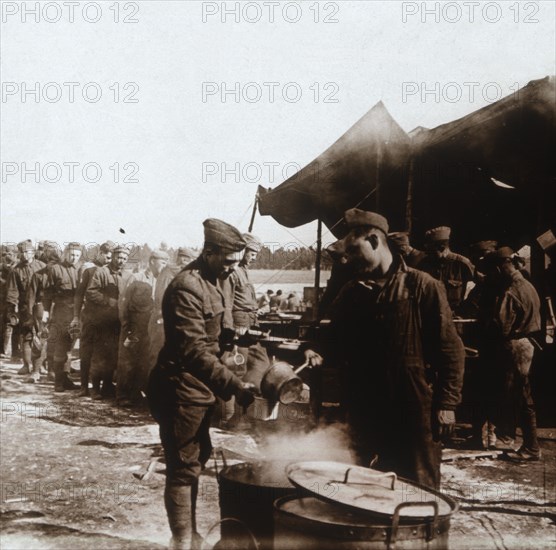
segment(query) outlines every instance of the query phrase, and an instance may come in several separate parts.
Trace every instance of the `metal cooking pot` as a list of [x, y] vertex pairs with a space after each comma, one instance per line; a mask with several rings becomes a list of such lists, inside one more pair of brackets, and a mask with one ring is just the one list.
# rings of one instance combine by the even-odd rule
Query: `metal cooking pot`
[[303, 388], [303, 382], [294, 371], [293, 367], [289, 363], [283, 362], [275, 362], [267, 369], [262, 378], [260, 387], [262, 396], [270, 401], [279, 401], [284, 404], [292, 403], [300, 398]]
[[361, 511], [356, 511], [344, 506], [328, 502], [312, 497], [290, 496], [278, 499], [275, 503], [274, 542], [274, 550], [387, 550], [400, 549], [443, 550], [448, 547], [448, 535], [450, 523], [450, 516], [438, 517], [438, 504], [434, 501], [428, 503], [434, 511], [434, 516], [427, 521], [404, 523], [400, 518], [401, 509], [413, 506], [423, 507], [424, 502], [408, 502], [399, 504], [391, 520], [378, 518]]
[[273, 506], [275, 500], [282, 497], [296, 494], [296, 490], [286, 476], [285, 471], [288, 461], [261, 461], [252, 463], [242, 463], [224, 467], [217, 475], [219, 487], [219, 500], [222, 520], [232, 518], [239, 520], [240, 524], [228, 521], [223, 522], [221, 526], [221, 547], [224, 548], [241, 545], [241, 541], [245, 541], [245, 549], [249, 543], [246, 537], [246, 530], [241, 524], [246, 526], [258, 541], [262, 550], [271, 550], [273, 546], [274, 531]]

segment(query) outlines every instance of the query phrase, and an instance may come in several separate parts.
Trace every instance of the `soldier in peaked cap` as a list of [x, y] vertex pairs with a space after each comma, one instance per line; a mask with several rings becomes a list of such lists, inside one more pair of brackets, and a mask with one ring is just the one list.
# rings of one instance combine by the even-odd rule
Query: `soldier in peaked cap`
[[0, 352], [0, 357], [4, 359], [10, 359], [12, 355], [12, 340], [14, 340], [14, 327], [9, 321], [8, 311], [6, 299], [8, 281], [11, 273], [17, 264], [17, 247], [12, 244], [6, 244], [2, 246], [2, 259], [0, 277], [0, 325], [2, 345]]
[[[442, 284], [423, 272], [407, 267], [400, 255], [392, 255], [387, 238], [388, 222], [379, 214], [348, 211], [344, 216], [350, 231], [343, 241], [348, 265], [354, 269], [354, 279], [345, 285], [332, 306], [330, 327], [322, 343], [327, 364], [340, 366], [341, 373], [342, 405], [346, 413], [358, 464], [368, 466], [373, 456], [378, 455], [377, 468], [390, 470], [424, 485], [438, 488], [440, 480], [440, 436], [449, 431], [455, 422], [455, 409], [461, 398], [464, 362], [464, 349], [455, 329]], [[426, 364], [438, 378], [433, 391], [429, 388], [426, 373]], [[318, 357], [311, 360], [318, 363]]]
[[128, 280], [120, 301], [120, 312], [121, 328], [118, 359], [117, 375], [117, 398], [119, 406], [132, 406], [141, 402], [141, 392], [146, 390], [147, 382], [150, 368], [154, 366], [149, 363], [149, 322], [154, 304], [154, 293], [157, 280], [168, 264], [169, 256], [165, 250], [157, 249], [151, 252], [148, 267], [144, 270], [134, 273]]
[[161, 440], [165, 454], [167, 470], [164, 499], [172, 537], [172, 548], [191, 548], [197, 538], [195, 520], [195, 507], [199, 475], [212, 450], [209, 433], [210, 419], [216, 395], [225, 401], [234, 396], [240, 406], [248, 406], [254, 399], [250, 385], [243, 382], [221, 362], [222, 350], [219, 342], [227, 301], [220, 284], [233, 270], [238, 261], [238, 255], [246, 246], [242, 234], [234, 227], [220, 220], [209, 219], [204, 222], [205, 243], [201, 255], [178, 274], [169, 285], [164, 295], [162, 306], [165, 335], [165, 342], [149, 380], [148, 395], [152, 415], [159, 424]]
[[405, 262], [408, 267], [416, 268], [425, 255], [423, 252], [411, 246], [408, 232], [394, 232], [388, 234], [388, 238], [393, 250], [394, 251], [402, 255]]
[[18, 372], [18, 374], [30, 374], [32, 369], [32, 349], [31, 345], [33, 337], [32, 321], [30, 323], [31, 313], [27, 308], [26, 294], [33, 274], [41, 269], [45, 266], [44, 262], [35, 259], [35, 252], [33, 244], [31, 240], [27, 240], [19, 243], [18, 248], [20, 255], [20, 261], [11, 272], [7, 283], [6, 296], [8, 314], [16, 314], [19, 319], [21, 342], [23, 357], [23, 366]]
[[496, 434], [515, 439], [516, 423], [521, 427], [523, 439], [522, 447], [517, 452], [507, 452], [508, 458], [518, 461], [539, 460], [541, 453], [537, 437], [536, 416], [529, 380], [529, 374], [534, 352], [534, 346], [531, 340], [541, 330], [540, 303], [539, 296], [531, 283], [527, 281], [513, 263], [513, 250], [508, 247], [502, 247], [484, 257], [487, 277], [492, 278], [497, 290], [496, 295], [480, 312], [480, 316], [482, 340], [479, 354], [485, 360], [485, 365], [496, 373], [501, 391], [497, 392], [500, 399], [497, 403], [494, 398], [494, 409], [499, 415]]
[[158, 355], [164, 343], [164, 333], [162, 313], [162, 302], [163, 296], [169, 284], [178, 273], [195, 259], [197, 255], [193, 250], [187, 247], [179, 247], [178, 250], [175, 264], [168, 263], [161, 273], [157, 276], [154, 292], [154, 302], [149, 322], [148, 335], [149, 333], [149, 368], [153, 367], [157, 361]]
[[32, 359], [33, 367], [32, 382], [39, 382], [41, 374], [47, 374], [43, 366], [46, 359], [50, 376], [54, 381], [54, 353], [56, 345], [56, 330], [48, 331], [47, 318], [44, 314], [45, 310], [43, 302], [49, 274], [54, 266], [61, 261], [61, 254], [57, 243], [50, 241], [44, 241], [40, 260], [46, 263], [46, 266], [33, 274], [26, 293], [27, 309], [31, 314], [29, 321], [33, 325], [34, 335], [32, 349]]
[[[229, 299], [224, 325], [241, 333], [257, 325], [257, 319], [258, 303], [255, 291], [249, 277], [249, 268], [256, 259], [263, 246], [262, 240], [250, 233], [243, 233], [243, 239], [246, 243], [244, 254], [237, 267], [234, 271], [223, 283], [223, 290]], [[264, 373], [270, 366], [270, 362], [267, 352], [258, 342], [257, 343], [248, 347], [239, 346], [237, 351], [243, 356], [247, 372], [241, 377], [245, 382], [256, 382], [261, 380]], [[232, 399], [224, 404], [223, 421], [229, 421], [234, 413], [234, 404]]]
[[[65, 248], [61, 262], [52, 264], [48, 269], [44, 290], [43, 303], [44, 308], [43, 317], [43, 322], [50, 322], [50, 330], [51, 340], [54, 345], [53, 366], [55, 378], [55, 391], [61, 392], [67, 389], [77, 389], [69, 377], [68, 373], [64, 371], [65, 365], [74, 340], [69, 330], [73, 315], [74, 298], [79, 282], [79, 264], [82, 254], [82, 248], [79, 243], [71, 242]], [[52, 310], [52, 319], [48, 318]]]
[[93, 311], [95, 307], [85, 300], [86, 291], [96, 270], [107, 265], [111, 262], [113, 250], [116, 246], [114, 242], [108, 240], [100, 245], [98, 252], [93, 261], [83, 264], [80, 270], [78, 287], [75, 293], [72, 327], [80, 327], [80, 346], [79, 350], [80, 358], [80, 376], [81, 388], [79, 394], [80, 397], [89, 396], [89, 384], [91, 359], [92, 355], [95, 337], [95, 327], [92, 321], [94, 317]]
[[110, 263], [95, 270], [85, 294], [85, 298], [91, 315], [90, 321], [94, 331], [91, 364], [92, 396], [94, 400], [112, 396], [114, 392], [113, 375], [117, 365], [119, 335], [121, 328], [118, 304], [127, 280], [130, 274], [122, 271], [129, 258], [130, 247], [123, 245], [114, 247]]
[[417, 267], [443, 283], [446, 289], [449, 304], [454, 313], [464, 300], [468, 283], [472, 281], [475, 269], [472, 263], [463, 256], [450, 251], [449, 242], [452, 229], [446, 226], [442, 226], [428, 230], [425, 234], [426, 255]]
[[179, 247], [177, 254], [176, 264], [179, 268], [183, 268], [196, 258], [196, 253], [191, 249], [187, 247]]

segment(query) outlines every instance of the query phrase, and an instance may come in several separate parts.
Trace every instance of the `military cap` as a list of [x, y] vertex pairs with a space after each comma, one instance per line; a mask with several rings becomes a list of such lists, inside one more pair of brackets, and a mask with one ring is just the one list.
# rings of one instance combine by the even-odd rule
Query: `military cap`
[[368, 226], [376, 228], [382, 231], [386, 234], [388, 233], [389, 229], [388, 221], [380, 214], [373, 212], [361, 210], [357, 208], [348, 209], [344, 214], [344, 218], [345, 222], [350, 229], [355, 227]]
[[263, 245], [262, 241], [254, 235], [250, 233], [243, 233], [243, 239], [246, 243], [246, 248], [250, 250], [254, 251], [258, 253], [262, 249]]
[[151, 252], [149, 259], [162, 260], [164, 260], [168, 261], [169, 260], [169, 256], [167, 252], [163, 250], [160, 249], [156, 249]]
[[498, 242], [494, 240], [484, 240], [472, 244], [470, 247], [473, 250], [482, 253], [492, 252], [496, 250], [498, 246]]
[[44, 241], [43, 242], [43, 247], [45, 250], [48, 249], [59, 249], [58, 243], [54, 241], [46, 240]]
[[177, 257], [182, 256], [193, 259], [196, 255], [194, 251], [191, 249], [187, 247], [179, 247], [177, 253]]
[[100, 252], [106, 253], [107, 252], [112, 252], [115, 247], [116, 246], [114, 242], [110, 240], [107, 241], [100, 245]]
[[394, 232], [388, 234], [388, 239], [393, 245], [398, 246], [410, 246], [409, 235], [407, 232]]
[[17, 251], [17, 247], [15, 245], [11, 244], [7, 244], [3, 246], [3, 248], [5, 253], [13, 253]]
[[28, 239], [21, 242], [17, 245], [20, 252], [33, 251], [34, 251], [34, 247], [32, 241]]
[[116, 254], [120, 253], [124, 253], [128, 255], [131, 253], [131, 247], [127, 245], [123, 244], [121, 245], [116, 245], [113, 250], [113, 253]]
[[425, 236], [426, 241], [430, 242], [441, 241], [445, 241], [449, 240], [451, 232], [451, 228], [446, 226], [440, 226], [426, 231]]
[[209, 243], [231, 252], [240, 252], [245, 248], [246, 243], [238, 229], [227, 223], [217, 219], [210, 218], [203, 221], [205, 243]]
[[75, 249], [82, 250], [81, 244], [77, 242], [70, 242], [69, 244], [68, 242], [67, 248], [68, 250]]
[[494, 258], [501, 260], [511, 259], [514, 255], [515, 254], [513, 250], [509, 247], [505, 246], [501, 247], [492, 253]]

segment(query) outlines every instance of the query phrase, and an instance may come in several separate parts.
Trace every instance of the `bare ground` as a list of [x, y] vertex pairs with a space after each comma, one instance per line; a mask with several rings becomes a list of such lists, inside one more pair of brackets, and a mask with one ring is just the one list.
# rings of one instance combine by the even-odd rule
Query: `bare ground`
[[[0, 504], [0, 546], [1, 550], [24, 549], [153, 549], [166, 547], [170, 536], [163, 505], [164, 464], [156, 464], [154, 473], [146, 482], [138, 479], [153, 458], [161, 456], [157, 428], [147, 412], [117, 408], [113, 402], [99, 402], [77, 397], [75, 392], [54, 393], [52, 384], [45, 380], [38, 384], [29, 384], [26, 377], [15, 374], [20, 365], [5, 362], [0, 368], [1, 385], [0, 454], [1, 487]], [[495, 459], [463, 460], [443, 464], [443, 490], [460, 501], [460, 510], [452, 519], [450, 541], [452, 549], [491, 549], [554, 548], [556, 543], [556, 429], [543, 429], [542, 434], [543, 460], [520, 466]], [[218, 490], [213, 461], [201, 477], [198, 510], [199, 531], [204, 537], [219, 519]], [[224, 449], [229, 461], [258, 456], [255, 440], [246, 434], [212, 430], [214, 447]], [[217, 525], [209, 535], [204, 548], [210, 548], [220, 538]]]

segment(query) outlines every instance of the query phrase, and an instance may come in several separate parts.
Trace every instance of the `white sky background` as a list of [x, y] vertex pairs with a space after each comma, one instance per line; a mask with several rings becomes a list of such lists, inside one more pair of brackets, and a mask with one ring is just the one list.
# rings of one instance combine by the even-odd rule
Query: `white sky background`
[[[137, 1], [136, 24], [114, 23], [113, 1], [99, 3], [103, 15], [98, 23], [87, 23], [81, 13], [83, 2], [76, 8], [74, 24], [69, 22], [66, 6], [59, 23], [35, 22], [33, 14], [24, 23], [20, 12], [10, 15], [14, 2], [3, 2], [1, 81], [19, 86], [17, 94], [1, 97], [1, 158], [5, 172], [7, 163], [58, 163], [63, 169], [60, 181], [50, 183], [41, 176], [37, 184], [30, 175], [24, 184], [20, 173], [3, 175], [1, 191], [1, 241], [14, 242], [27, 238], [100, 243], [107, 238], [157, 245], [163, 240], [172, 245], [202, 245], [202, 220], [216, 216], [247, 230], [257, 183], [274, 188], [283, 181], [282, 170], [289, 162], [303, 166], [318, 156], [380, 99], [406, 132], [417, 126], [435, 127], [489, 104], [482, 92], [496, 96], [495, 82], [504, 95], [534, 79], [555, 73], [555, 15], [553, 2], [519, 2], [493, 2], [484, 16], [484, 2], [477, 6], [473, 23], [468, 22], [470, 7], [460, 2], [461, 21], [451, 23], [430, 13], [422, 22], [422, 2], [405, 3], [418, 12], [403, 22], [401, 1], [336, 1], [337, 13], [320, 1], [319, 23], [315, 23], [315, 1], [301, 1], [302, 16], [298, 23], [287, 22], [278, 6], [273, 24], [269, 22], [268, 7], [263, 5], [261, 21], [251, 24], [241, 15], [237, 24], [231, 14], [223, 24], [221, 12], [202, 21], [202, 1]], [[254, 232], [267, 242], [313, 244], [316, 224], [287, 231], [269, 217], [257, 216]], [[212, 95], [202, 102], [202, 82], [258, 84], [264, 93], [257, 103]], [[261, 181], [235, 181], [233, 174], [208, 176], [203, 183], [203, 162], [227, 165], [257, 163], [261, 168]], [[50, 103], [41, 97], [37, 104], [31, 94], [22, 103], [21, 82], [30, 87], [55, 81], [62, 89], [62, 99]], [[404, 82], [442, 88], [449, 82], [456, 83], [436, 100], [435, 95], [402, 97]], [[114, 102], [111, 84], [138, 83], [137, 103]], [[129, 162], [138, 164], [137, 183], [114, 182], [113, 163], [120, 163], [120, 179], [127, 173], [122, 166]], [[101, 166], [103, 178], [97, 183], [87, 183], [81, 176], [82, 166], [91, 161]], [[104, 94], [96, 104], [83, 100], [81, 92], [87, 82], [97, 82]], [[281, 98], [285, 83], [296, 82], [302, 90], [301, 100], [290, 103]], [[322, 87], [336, 82], [338, 103], [323, 103]], [[264, 82], [279, 82], [275, 102], [270, 102]], [[64, 162], [79, 162], [74, 182], [70, 184]], [[75, 102], [70, 104], [64, 82], [77, 82]], [[268, 181], [268, 162], [280, 163], [273, 181]], [[235, 2], [212, 2], [210, 7], [233, 9]], [[466, 82], [479, 82], [472, 102]], [[130, 14], [130, 8], [120, 2], [120, 19]], [[321, 97], [315, 103], [313, 84], [321, 86]], [[35, 2], [17, 2], [18, 9], [34, 7]], [[321, 22], [328, 14], [339, 22]], [[456, 7], [444, 14], [455, 19]], [[119, 226], [127, 230], [124, 239], [118, 232]], [[459, 86], [461, 100], [453, 100]], [[247, 174], [253, 180], [256, 168]]]

